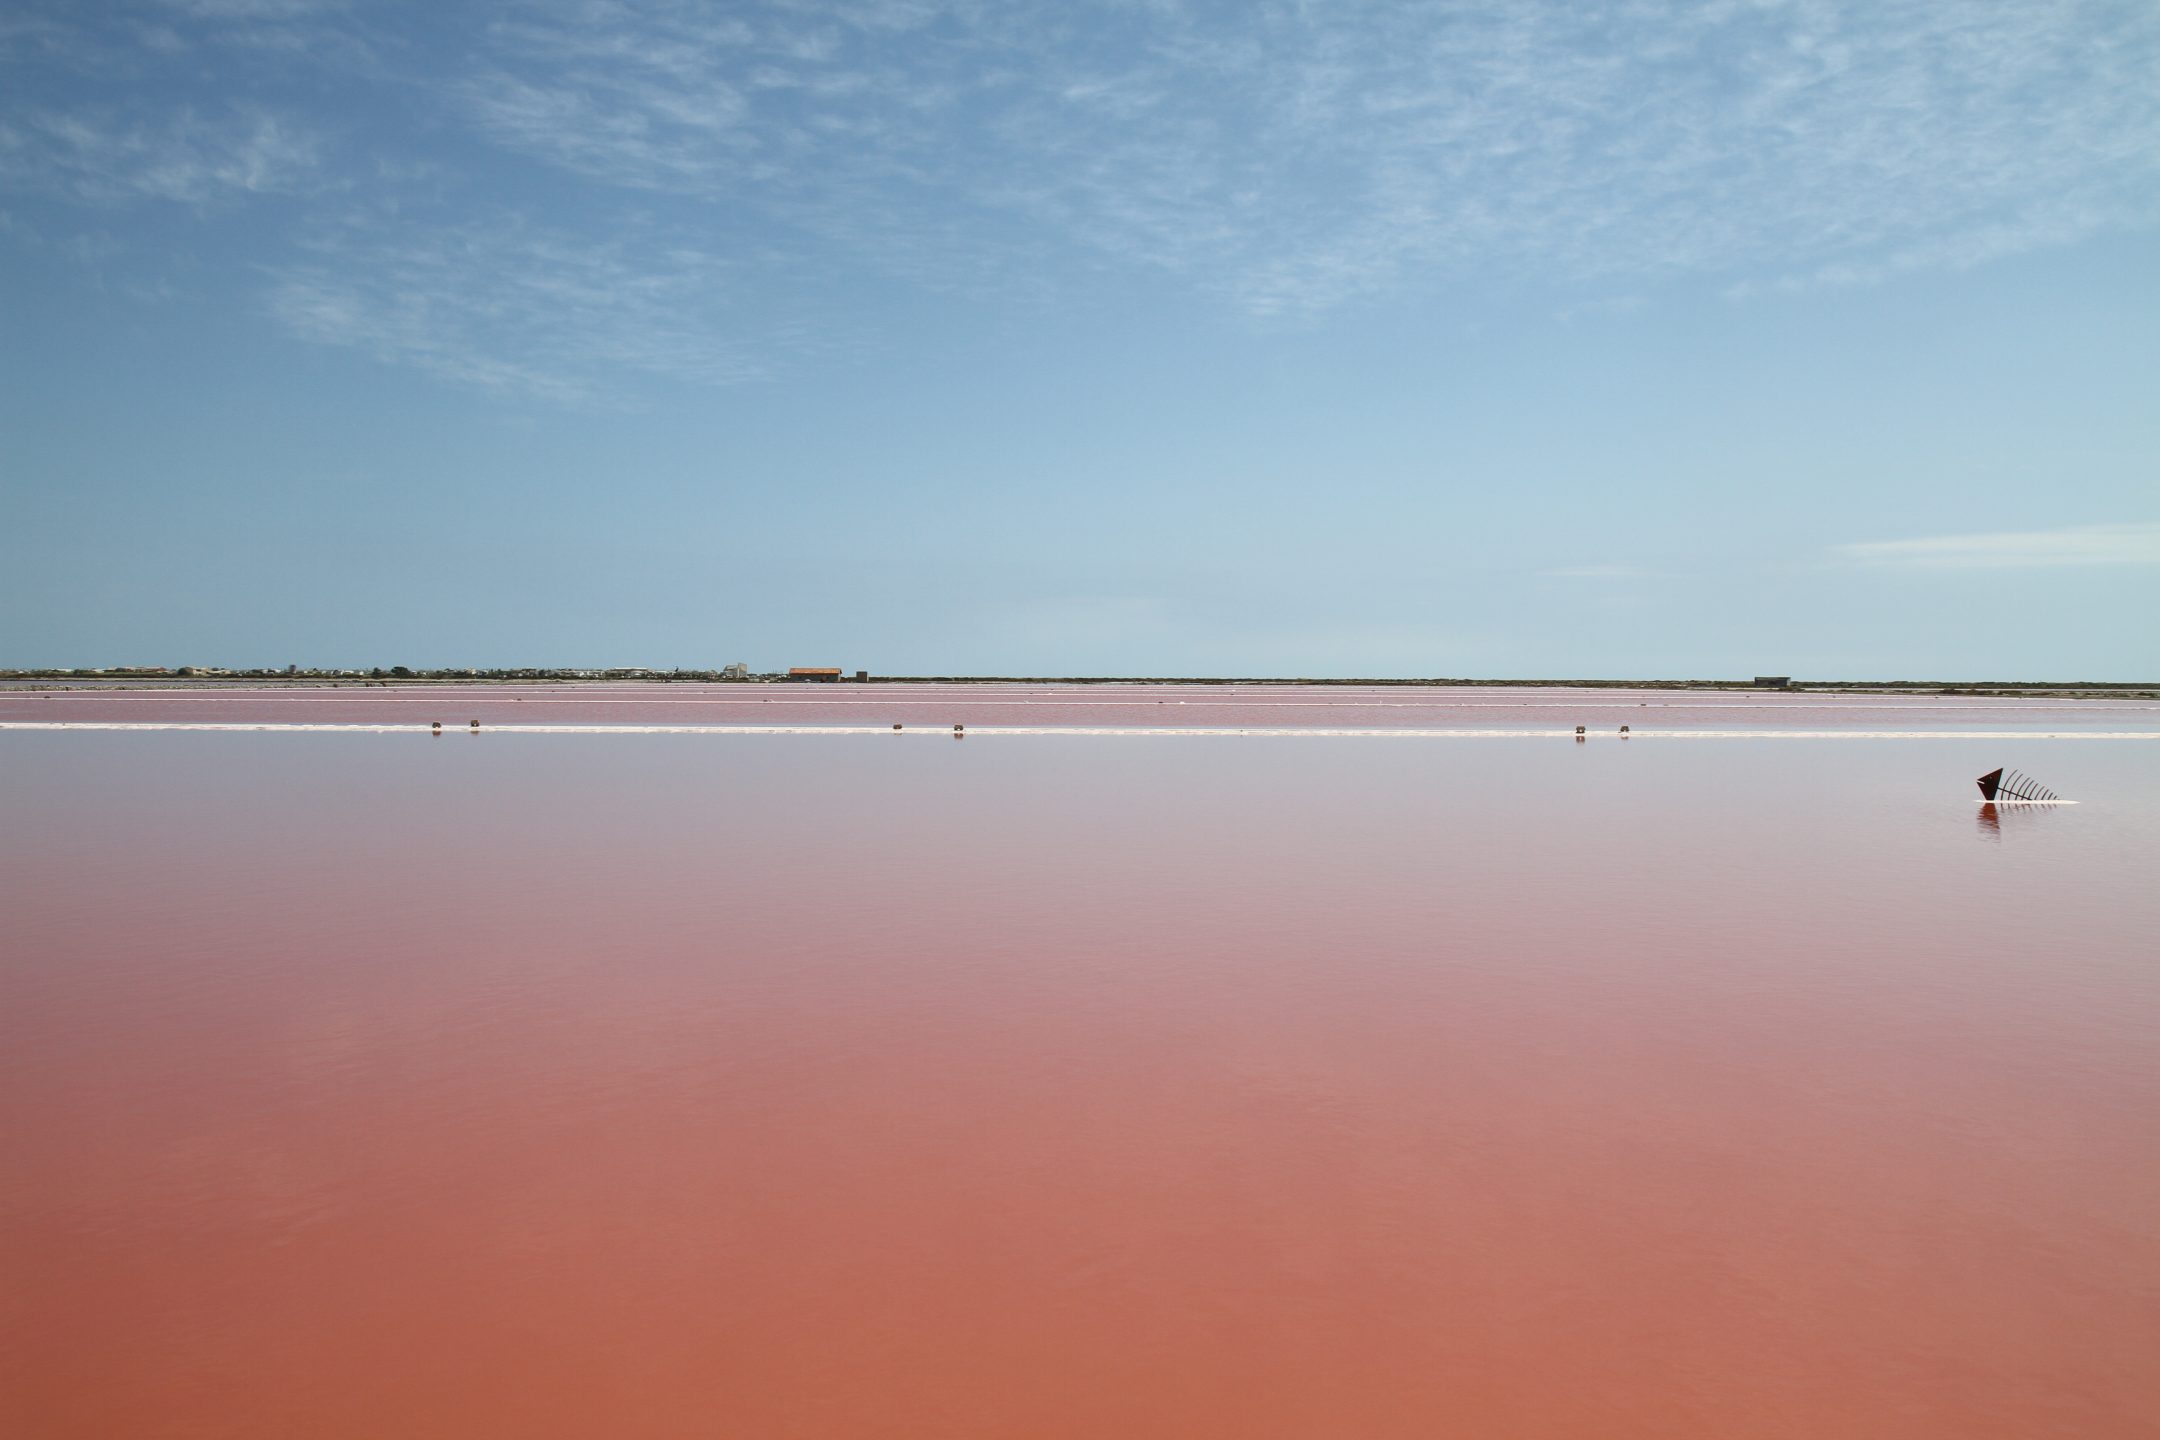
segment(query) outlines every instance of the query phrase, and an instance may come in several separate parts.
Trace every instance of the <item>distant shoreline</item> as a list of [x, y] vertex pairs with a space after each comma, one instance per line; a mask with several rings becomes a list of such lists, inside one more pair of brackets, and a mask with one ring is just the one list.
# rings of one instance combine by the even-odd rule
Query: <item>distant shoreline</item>
[[1340, 688], [1641, 690], [1783, 694], [1893, 694], [2160, 700], [2160, 682], [1989, 680], [1793, 680], [1780, 686], [1747, 680], [1682, 679], [1364, 678], [1157, 676], [877, 675], [864, 680], [792, 680], [779, 673], [729, 678], [716, 671], [454, 670], [365, 671], [194, 671], [96, 670], [78, 669], [0, 670], [0, 686], [33, 690], [71, 690], [81, 688], [416, 688], [487, 685], [589, 685], [596, 684], [845, 687], [860, 685], [1258, 686]]

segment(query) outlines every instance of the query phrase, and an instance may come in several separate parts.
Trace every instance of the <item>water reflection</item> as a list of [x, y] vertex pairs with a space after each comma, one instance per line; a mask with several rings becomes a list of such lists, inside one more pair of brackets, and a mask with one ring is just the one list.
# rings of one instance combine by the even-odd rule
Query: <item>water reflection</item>
[[2040, 823], [2040, 816], [2051, 807], [2045, 805], [1990, 801], [1980, 804], [1978, 816], [1978, 828], [1981, 839], [1999, 844], [2007, 828], [2012, 834]]

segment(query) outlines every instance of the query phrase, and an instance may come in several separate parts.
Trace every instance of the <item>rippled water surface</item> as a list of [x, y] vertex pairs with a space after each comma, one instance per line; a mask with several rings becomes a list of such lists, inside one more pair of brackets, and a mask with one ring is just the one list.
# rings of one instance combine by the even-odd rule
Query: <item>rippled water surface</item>
[[[0, 732], [0, 1433], [30, 1437], [687, 1436], [2147, 1436], [2160, 1427], [2160, 743], [2086, 738], [1593, 739], [1021, 735], [428, 734], [403, 732]], [[2078, 806], [1981, 808], [1971, 777], [2003, 763], [2031, 771]]]

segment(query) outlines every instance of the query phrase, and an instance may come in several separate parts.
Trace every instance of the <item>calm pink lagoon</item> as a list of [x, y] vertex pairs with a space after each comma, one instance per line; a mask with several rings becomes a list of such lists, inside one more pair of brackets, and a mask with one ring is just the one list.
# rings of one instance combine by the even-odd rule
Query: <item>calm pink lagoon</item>
[[[2160, 1434], [2160, 718], [2149, 703], [1631, 693], [684, 686], [0, 696], [0, 1434], [24, 1437], [1221, 1437], [2126, 1438]], [[2026, 770], [2077, 805], [1981, 807], [1973, 778], [2001, 764]]]

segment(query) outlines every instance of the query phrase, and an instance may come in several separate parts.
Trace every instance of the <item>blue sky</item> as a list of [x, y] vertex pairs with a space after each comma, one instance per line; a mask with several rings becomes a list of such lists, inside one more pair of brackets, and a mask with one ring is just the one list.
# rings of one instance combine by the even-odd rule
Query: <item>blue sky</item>
[[0, 664], [835, 664], [887, 673], [2139, 678], [2160, 673], [2160, 6], [2127, 3], [1083, 3], [553, 3], [475, 7], [306, 0], [14, 1], [0, 26]]

